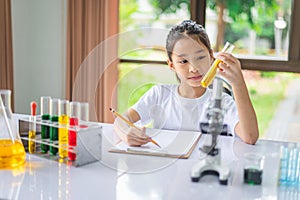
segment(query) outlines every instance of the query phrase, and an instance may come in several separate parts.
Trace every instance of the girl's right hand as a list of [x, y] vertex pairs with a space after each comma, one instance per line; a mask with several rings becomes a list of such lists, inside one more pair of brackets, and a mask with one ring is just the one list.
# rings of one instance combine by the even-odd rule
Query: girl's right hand
[[119, 118], [116, 118], [115, 122], [114, 123], [114, 128], [120, 139], [122, 140], [130, 146], [140, 146], [147, 143], [151, 141], [151, 139], [150, 137], [146, 135], [146, 129], [144, 126], [142, 129], [138, 129], [134, 127], [128, 126], [128, 124]]
[[136, 127], [130, 127], [127, 132], [125, 142], [130, 146], [140, 146], [147, 143], [151, 141], [151, 138], [145, 134], [146, 130], [146, 129], [144, 126], [141, 130], [134, 128]]

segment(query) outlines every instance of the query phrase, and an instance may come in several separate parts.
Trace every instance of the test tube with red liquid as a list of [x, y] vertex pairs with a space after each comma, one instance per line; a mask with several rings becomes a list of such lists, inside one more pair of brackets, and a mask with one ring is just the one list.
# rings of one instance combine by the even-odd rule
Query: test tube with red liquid
[[76, 155], [77, 137], [77, 131], [79, 124], [79, 120], [81, 107], [80, 106], [80, 102], [70, 102], [70, 115], [69, 122], [68, 141], [68, 159], [72, 161], [76, 160]]

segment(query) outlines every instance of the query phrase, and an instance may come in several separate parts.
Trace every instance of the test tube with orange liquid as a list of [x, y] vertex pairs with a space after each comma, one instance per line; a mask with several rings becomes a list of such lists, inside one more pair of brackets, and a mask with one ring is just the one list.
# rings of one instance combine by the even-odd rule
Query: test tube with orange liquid
[[[222, 61], [218, 59], [216, 59], [213, 63], [208, 72], [206, 73], [201, 82], [202, 87], [206, 88], [207, 87], [211, 84], [216, 75], [219, 63]], [[234, 48], [234, 45], [228, 42], [227, 41], [224, 47], [221, 52], [230, 53], [231, 53]]]

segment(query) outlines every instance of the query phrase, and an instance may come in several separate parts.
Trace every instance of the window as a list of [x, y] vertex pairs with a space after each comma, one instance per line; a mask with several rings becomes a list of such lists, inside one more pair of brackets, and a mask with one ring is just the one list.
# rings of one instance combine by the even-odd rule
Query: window
[[[291, 72], [300, 72], [300, 27], [296, 25], [300, 23], [300, 12], [296, 12], [300, 10], [300, 2], [293, 0], [277, 0], [273, 8], [270, 6], [260, 4], [265, 1], [255, 1], [256, 3], [260, 3], [252, 8], [251, 11], [254, 17], [254, 20], [259, 21], [259, 14], [263, 14], [261, 10], [262, 8], [266, 13], [270, 9], [274, 11], [268, 15], [264, 15], [264, 18], [270, 18], [267, 20], [272, 20], [275, 22], [270, 21], [267, 23], [261, 23], [261, 27], [256, 27], [265, 30], [268, 23], [270, 27], [270, 32], [273, 26], [274, 30], [273, 48], [270, 48], [270, 42], [266, 45], [267, 41], [262, 39], [265, 37], [257, 37], [256, 44], [259, 48], [251, 48], [253, 53], [249, 52], [250, 47], [247, 49], [248, 53], [246, 54], [241, 53], [238, 57], [240, 58], [243, 68], [246, 69], [268, 71]], [[211, 29], [209, 24], [211, 19], [210, 12], [213, 7], [211, 4], [212, 1], [201, 1], [191, 0], [192, 4], [194, 5], [191, 10], [192, 18], [200, 23], [205, 24], [207, 29]], [[262, 56], [264, 50], [261, 46], [269, 46], [268, 50], [273, 50], [273, 52], [268, 51], [267, 56]], [[224, 17], [223, 19], [227, 20], [228, 24], [232, 24], [232, 19]], [[224, 16], [229, 16], [230, 12], [225, 9], [224, 12]], [[254, 34], [252, 29], [252, 34], [258, 35], [258, 32], [254, 32]], [[231, 31], [233, 31], [234, 27], [231, 27]], [[277, 43], [277, 48], [276, 50], [275, 43]], [[274, 18], [271, 17], [273, 13]], [[248, 54], [254, 54], [251, 56]]]
[[[268, 71], [289, 72], [300, 72], [300, 27], [296, 25], [300, 23], [300, 12], [296, 12], [300, 10], [300, 2], [293, 0], [273, 0], [278, 3], [273, 7], [267, 5], [259, 4], [251, 10], [254, 20], [259, 21], [259, 14], [264, 10], [272, 10], [267, 17], [270, 18], [268, 22], [255, 22], [261, 26], [255, 28], [260, 30], [256, 32], [249, 28], [249, 24], [243, 26], [248, 27], [249, 33], [242, 32], [248, 35], [249, 38], [238, 36], [238, 39], [246, 41], [250, 38], [257, 41], [254, 44], [258, 49], [246, 42], [241, 42], [239, 48], [241, 53], [238, 56], [241, 60], [244, 69]], [[136, 0], [120, 0], [120, 32], [124, 32], [144, 27], [168, 28], [172, 25], [177, 23], [183, 19], [190, 18], [204, 25], [209, 32], [213, 32], [210, 21], [212, 13], [211, 2], [214, 0], [192, 0], [188, 3], [184, 4], [174, 13], [155, 15], [155, 11], [153, 7], [149, 2], [159, 2], [159, 0], [150, 0], [146, 1]], [[152, 55], [150, 60], [135, 51], [130, 54], [120, 56], [121, 62], [138, 62], [149, 63], [148, 61], [158, 62], [164, 64], [164, 58], [160, 56], [158, 60]], [[230, 31], [236, 34], [238, 27], [234, 27], [231, 18], [225, 18], [232, 26], [231, 30], [227, 30], [227, 38], [237, 36], [230, 35]], [[269, 33], [263, 33], [266, 26], [272, 27], [267, 29]], [[228, 16], [229, 12], [225, 10], [224, 16]], [[244, 16], [239, 18], [246, 18], [244, 14], [240, 14]], [[209, 33], [213, 39], [214, 34]], [[246, 22], [246, 19], [242, 20], [238, 20]], [[242, 53], [245, 49], [247, 53]], [[274, 33], [271, 32], [274, 27]], [[119, 45], [122, 46], [122, 40]], [[278, 29], [274, 26], [277, 24]], [[179, 1], [182, 2], [189, 2], [187, 1]], [[255, 1], [258, 2], [265, 2], [263, 1]], [[210, 40], [215, 42], [215, 39]], [[259, 48], [262, 46], [266, 48]], [[272, 15], [274, 15], [272, 20]]]

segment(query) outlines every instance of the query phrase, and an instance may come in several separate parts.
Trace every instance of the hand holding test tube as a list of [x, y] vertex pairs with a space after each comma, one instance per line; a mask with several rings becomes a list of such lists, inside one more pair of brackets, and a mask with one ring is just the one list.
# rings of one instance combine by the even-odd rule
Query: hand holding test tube
[[[206, 88], [207, 87], [211, 84], [213, 80], [216, 75], [219, 63], [222, 61], [218, 59], [216, 59], [213, 63], [208, 72], [206, 73], [201, 82], [202, 87]], [[227, 41], [224, 47], [221, 52], [230, 53], [231, 53], [234, 48], [234, 45], [228, 42]]]

